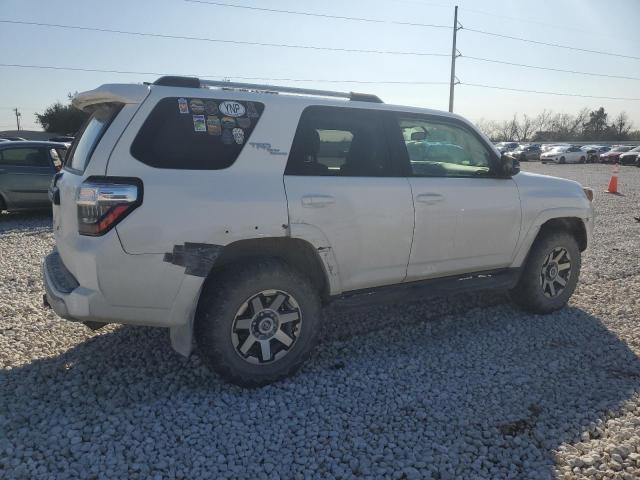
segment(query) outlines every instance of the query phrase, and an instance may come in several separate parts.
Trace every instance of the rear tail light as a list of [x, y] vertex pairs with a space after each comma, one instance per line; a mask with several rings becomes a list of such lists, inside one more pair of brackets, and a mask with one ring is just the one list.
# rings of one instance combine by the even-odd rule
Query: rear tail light
[[82, 183], [78, 191], [77, 198], [78, 228], [80, 235], [99, 236], [106, 233], [142, 203], [142, 183], [139, 179], [114, 177], [91, 177]]

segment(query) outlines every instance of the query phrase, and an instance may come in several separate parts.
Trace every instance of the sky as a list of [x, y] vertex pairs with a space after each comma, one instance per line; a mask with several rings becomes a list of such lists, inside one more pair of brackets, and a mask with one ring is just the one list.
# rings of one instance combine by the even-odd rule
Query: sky
[[[640, 125], [640, 0], [457, 0], [325, 0], [319, 2], [284, 0], [221, 0], [217, 3], [380, 20], [375, 22], [269, 12], [179, 0], [0, 0], [0, 20], [54, 23], [106, 29], [225, 40], [399, 52], [436, 53], [444, 56], [411, 55], [395, 53], [363, 53], [274, 47], [139, 36], [28, 25], [0, 23], [0, 63], [135, 72], [148, 72], [152, 74], [87, 72], [0, 66], [0, 131], [16, 127], [13, 107], [19, 107], [23, 129], [38, 129], [34, 115], [56, 101], [66, 101], [67, 93], [88, 90], [105, 83], [137, 83], [158, 78], [153, 72], [208, 76], [215, 79], [246, 77], [301, 79], [310, 81], [274, 81], [258, 80], [254, 82], [377, 94], [387, 103], [448, 110], [452, 29], [407, 25], [411, 23], [453, 26], [454, 5], [459, 5], [459, 20], [464, 28], [458, 32], [457, 46], [462, 56], [456, 62], [456, 75], [462, 83], [456, 87], [454, 111], [470, 119], [506, 120], [516, 113], [534, 115], [545, 109], [569, 113], [603, 106], [612, 117], [625, 110], [638, 129]], [[568, 70], [639, 78], [638, 80], [599, 77], [533, 69], [478, 61], [467, 57], [475, 57]], [[466, 29], [472, 29], [639, 58], [635, 59], [551, 47], [481, 34]], [[569, 97], [481, 88], [469, 84], [597, 96], [628, 98], [621, 100]], [[440, 82], [444, 84], [411, 84], [375, 83], [382, 82]], [[343, 83], [338, 80], [354, 80], [374, 83]]]

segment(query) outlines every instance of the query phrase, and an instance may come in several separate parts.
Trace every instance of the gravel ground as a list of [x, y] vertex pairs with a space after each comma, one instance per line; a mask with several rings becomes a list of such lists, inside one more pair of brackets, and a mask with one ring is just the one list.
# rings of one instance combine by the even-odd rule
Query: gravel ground
[[638, 257], [640, 226], [632, 217], [640, 215], [640, 169], [622, 166], [619, 197], [601, 193], [609, 179], [609, 168], [601, 165], [543, 165], [530, 163], [523, 169], [571, 178], [596, 189], [597, 223], [594, 242], [584, 259], [582, 280], [568, 308], [547, 317], [525, 314], [510, 305], [501, 292], [347, 312], [326, 312], [324, 341], [312, 359], [296, 377], [258, 390], [245, 390], [223, 383], [203, 367], [196, 356], [186, 360], [171, 350], [166, 330], [112, 325], [97, 332], [60, 319], [41, 307], [40, 259], [53, 246], [49, 217], [43, 213], [0, 215], [0, 478], [154, 478], [215, 479], [392, 478], [396, 479], [511, 478], [640, 478], [640, 264]]

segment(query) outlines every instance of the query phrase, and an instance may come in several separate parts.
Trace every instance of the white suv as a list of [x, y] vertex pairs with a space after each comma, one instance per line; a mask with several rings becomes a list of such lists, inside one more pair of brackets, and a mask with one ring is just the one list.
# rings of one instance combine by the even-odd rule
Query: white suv
[[50, 184], [56, 249], [44, 260], [45, 300], [60, 316], [95, 327], [108, 322], [168, 327], [174, 350], [188, 356], [194, 342], [206, 363], [230, 381], [247, 386], [264, 385], [291, 374], [306, 360], [318, 338], [322, 306], [334, 301], [352, 304], [397, 300], [402, 294], [424, 299], [429, 294], [494, 288], [509, 289], [515, 302], [537, 313], [548, 313], [564, 306], [574, 291], [593, 225], [592, 192], [573, 181], [519, 172], [516, 160], [499, 154], [487, 138], [465, 119], [449, 113], [383, 104], [376, 96], [223, 82], [207, 82], [185, 77], [164, 77], [150, 85], [107, 85], [75, 96], [74, 106], [93, 113], [73, 145], [64, 168]]

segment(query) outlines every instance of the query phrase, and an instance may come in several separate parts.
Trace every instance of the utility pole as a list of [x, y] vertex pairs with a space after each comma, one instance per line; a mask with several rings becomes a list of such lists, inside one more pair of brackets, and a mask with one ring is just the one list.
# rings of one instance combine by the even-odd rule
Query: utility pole
[[454, 94], [455, 84], [458, 83], [455, 74], [456, 59], [459, 55], [456, 47], [457, 31], [463, 27], [458, 25], [458, 7], [456, 4], [454, 12], [453, 37], [452, 47], [451, 68], [450, 84], [449, 107], [449, 112], [453, 112]]
[[17, 130], [20, 131], [20, 120], [21, 114], [18, 109], [17, 107], [12, 110], [15, 112], [15, 113], [17, 125]]

